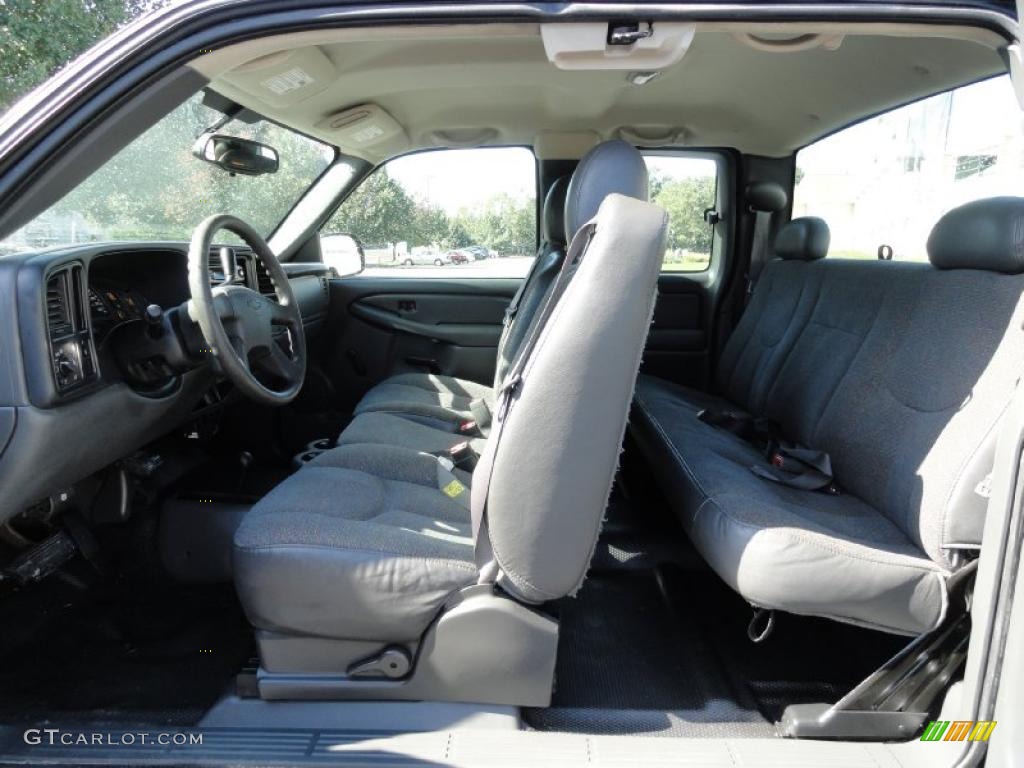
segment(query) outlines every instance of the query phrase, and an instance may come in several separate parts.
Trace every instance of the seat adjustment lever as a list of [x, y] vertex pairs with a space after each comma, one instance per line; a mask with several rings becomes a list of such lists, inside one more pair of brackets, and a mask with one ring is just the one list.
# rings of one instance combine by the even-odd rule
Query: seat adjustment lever
[[351, 665], [347, 671], [347, 675], [351, 678], [379, 678], [398, 679], [406, 676], [412, 667], [410, 653], [404, 647], [392, 645], [385, 648], [377, 654]]

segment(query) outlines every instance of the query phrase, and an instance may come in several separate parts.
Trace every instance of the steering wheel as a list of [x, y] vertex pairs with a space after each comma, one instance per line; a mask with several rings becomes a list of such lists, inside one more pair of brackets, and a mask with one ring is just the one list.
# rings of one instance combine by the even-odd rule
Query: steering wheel
[[[282, 405], [294, 400], [303, 383], [306, 366], [306, 346], [301, 315], [285, 272], [265, 241], [252, 227], [237, 217], [222, 214], [209, 217], [198, 225], [191, 240], [188, 256], [188, 271], [191, 299], [188, 303], [188, 314], [197, 324], [226, 376], [249, 398], [268, 405]], [[221, 284], [211, 287], [209, 267], [210, 252], [214, 236], [223, 229], [240, 237], [263, 263], [273, 283], [277, 302], [235, 281], [233, 264]]]

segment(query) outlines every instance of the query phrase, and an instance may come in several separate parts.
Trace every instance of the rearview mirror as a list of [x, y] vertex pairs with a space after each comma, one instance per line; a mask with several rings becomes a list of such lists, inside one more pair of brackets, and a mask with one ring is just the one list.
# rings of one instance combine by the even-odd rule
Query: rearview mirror
[[259, 142], [221, 134], [204, 133], [197, 140], [193, 147], [193, 155], [205, 161], [213, 164], [231, 173], [253, 176], [276, 172], [279, 167], [279, 156], [277, 150]]
[[358, 238], [353, 235], [345, 233], [332, 233], [319, 235], [321, 253], [324, 264], [332, 268], [340, 278], [361, 273], [365, 267], [365, 256], [362, 244]]

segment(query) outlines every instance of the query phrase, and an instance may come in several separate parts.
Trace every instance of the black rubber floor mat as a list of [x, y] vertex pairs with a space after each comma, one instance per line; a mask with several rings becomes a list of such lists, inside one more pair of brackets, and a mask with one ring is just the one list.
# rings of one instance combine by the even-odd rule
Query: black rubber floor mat
[[625, 570], [615, 573], [594, 573], [576, 598], [564, 600], [560, 607], [561, 629], [553, 707], [526, 711], [526, 719], [535, 728], [586, 733], [643, 733], [674, 736], [727, 735], [771, 736], [775, 731], [757, 709], [754, 699], [733, 686], [719, 659], [704, 640], [698, 621], [679, 612], [666, 597], [660, 570]]
[[53, 577], [46, 582], [5, 598], [0, 604], [0, 722], [51, 721], [133, 722], [187, 725], [196, 723], [223, 692], [253, 653], [251, 634], [231, 587], [182, 589], [143, 583], [108, 585], [87, 590], [75, 589]]
[[774, 633], [763, 643], [753, 644], [745, 631], [752, 614], [750, 607], [710, 571], [695, 571], [668, 564], [641, 571], [624, 562], [619, 568], [605, 568], [591, 573], [578, 597], [560, 603], [560, 639], [554, 696], [551, 708], [527, 710], [525, 720], [536, 729], [583, 733], [707, 737], [762, 737], [776, 735], [774, 724], [789, 703], [834, 702], [903, 646], [906, 639], [814, 618], [778, 614]]
[[754, 644], [747, 636], [747, 626], [753, 614], [749, 605], [712, 572], [690, 573], [667, 567], [663, 571], [663, 582], [672, 602], [687, 606], [702, 624], [708, 643], [723, 662], [735, 684], [749, 692], [764, 715], [775, 722], [789, 704], [825, 702], [834, 703], [907, 644], [908, 638], [862, 628], [827, 619], [776, 612], [773, 631], [763, 642]]

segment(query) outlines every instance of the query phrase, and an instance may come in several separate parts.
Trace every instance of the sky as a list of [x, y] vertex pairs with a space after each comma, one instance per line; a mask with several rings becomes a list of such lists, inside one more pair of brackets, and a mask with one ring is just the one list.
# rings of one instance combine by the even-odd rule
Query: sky
[[[1000, 76], [957, 89], [953, 95], [951, 118], [947, 136], [942, 137], [950, 151], [960, 154], [983, 152], [986, 148], [999, 145], [1005, 140], [1007, 133], [1020, 134], [1022, 117], [1008, 76]], [[798, 156], [798, 164], [810, 165], [836, 172], [856, 171], [851, 166], [851, 157], [856, 156], [864, 161], [896, 148], [877, 145], [886, 140], [886, 125], [892, 125], [895, 120], [921, 114], [928, 122], [937, 121], [943, 102], [949, 99], [948, 94], [940, 94], [907, 106], [886, 115], [886, 123], [872, 119], [834, 135], [800, 152]]]
[[399, 158], [389, 163], [387, 167], [390, 174], [416, 199], [428, 200], [443, 208], [451, 216], [464, 208], [470, 209], [492, 197], [504, 193], [518, 199], [529, 198], [536, 194], [534, 158], [531, 152], [523, 147], [452, 150], [444, 152], [424, 152]]
[[992, 196], [1022, 194], [1021, 171], [1024, 166], [1024, 120], [1007, 76], [1000, 76], [920, 101], [863, 122], [798, 152], [797, 163], [803, 175], [794, 193], [794, 216], [813, 215], [824, 218], [831, 229], [832, 253], [872, 257], [882, 243], [894, 248], [896, 259], [926, 260], [928, 236], [939, 217], [960, 203]]

